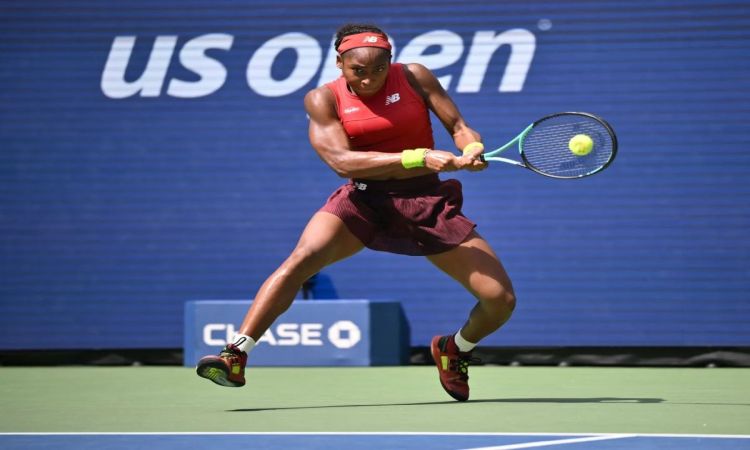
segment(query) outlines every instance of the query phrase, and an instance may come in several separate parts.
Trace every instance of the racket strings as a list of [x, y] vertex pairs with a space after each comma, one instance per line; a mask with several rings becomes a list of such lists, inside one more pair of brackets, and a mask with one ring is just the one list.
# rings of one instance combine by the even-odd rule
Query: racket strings
[[[536, 170], [554, 176], [574, 178], [587, 175], [599, 170], [609, 162], [613, 155], [613, 141], [607, 129], [600, 123], [594, 119], [586, 117], [576, 117], [560, 116], [536, 124], [523, 139], [522, 150], [526, 163]], [[569, 146], [570, 139], [577, 134], [587, 134], [593, 141], [593, 148], [590, 154], [582, 156], [576, 155], [570, 151]]]

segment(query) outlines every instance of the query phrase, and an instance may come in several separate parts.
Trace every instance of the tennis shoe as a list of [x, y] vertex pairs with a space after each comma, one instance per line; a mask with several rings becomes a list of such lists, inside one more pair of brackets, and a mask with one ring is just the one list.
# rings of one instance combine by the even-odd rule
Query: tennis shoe
[[440, 383], [444, 389], [450, 396], [459, 401], [465, 401], [469, 399], [468, 370], [469, 363], [477, 361], [471, 358], [471, 352], [460, 352], [454, 341], [454, 336], [435, 336], [431, 342], [431, 353], [438, 370]]
[[218, 356], [204, 356], [198, 363], [196, 371], [199, 376], [210, 380], [218, 385], [230, 387], [242, 387], [245, 383], [244, 372], [248, 354], [232, 344], [228, 344], [220, 353]]

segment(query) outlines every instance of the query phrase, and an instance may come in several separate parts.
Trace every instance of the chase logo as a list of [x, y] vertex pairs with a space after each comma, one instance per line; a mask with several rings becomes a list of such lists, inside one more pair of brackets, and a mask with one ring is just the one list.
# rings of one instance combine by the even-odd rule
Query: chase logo
[[[271, 346], [324, 346], [323, 333], [324, 325], [320, 323], [282, 323], [268, 329], [258, 341], [258, 345], [265, 343]], [[329, 343], [340, 349], [350, 349], [356, 346], [362, 339], [361, 329], [353, 322], [349, 320], [341, 320], [332, 324], [328, 329], [325, 335]], [[207, 345], [221, 347], [234, 340], [236, 332], [233, 324], [209, 323], [204, 326], [202, 331], [203, 343]]]
[[348, 349], [354, 347], [361, 339], [361, 332], [358, 326], [350, 320], [343, 320], [335, 323], [328, 329], [328, 339], [333, 345], [340, 349]]

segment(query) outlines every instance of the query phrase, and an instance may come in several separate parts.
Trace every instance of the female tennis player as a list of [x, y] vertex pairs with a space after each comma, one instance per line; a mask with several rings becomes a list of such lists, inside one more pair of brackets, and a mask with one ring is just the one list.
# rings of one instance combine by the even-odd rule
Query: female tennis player
[[[468, 127], [456, 106], [431, 71], [419, 64], [391, 64], [391, 46], [384, 32], [375, 26], [349, 24], [338, 30], [335, 45], [338, 53], [336, 63], [343, 73], [339, 79], [308, 92], [304, 102], [309, 118], [309, 136], [312, 146], [324, 162], [340, 176], [350, 180], [332, 194], [325, 205], [311, 218], [292, 253], [259, 289], [233, 343], [226, 346], [219, 356], [208, 356], [200, 359], [197, 374], [220, 385], [238, 387], [245, 384], [244, 371], [248, 353], [280, 314], [290, 306], [304, 281], [326, 266], [355, 254], [364, 248], [400, 254], [426, 256], [432, 263], [464, 286], [477, 300], [467, 320], [456, 334], [433, 337], [430, 350], [437, 366], [441, 385], [455, 400], [464, 401], [469, 398], [468, 369], [472, 350], [480, 340], [496, 330], [509, 319], [514, 308], [515, 298], [510, 279], [490, 245], [475, 231], [475, 224], [462, 214], [462, 189], [458, 180], [440, 180], [438, 173], [462, 170], [477, 171], [487, 168], [479, 157], [483, 149], [478, 133]], [[435, 149], [429, 111], [433, 112], [453, 138], [455, 145], [463, 154]]]

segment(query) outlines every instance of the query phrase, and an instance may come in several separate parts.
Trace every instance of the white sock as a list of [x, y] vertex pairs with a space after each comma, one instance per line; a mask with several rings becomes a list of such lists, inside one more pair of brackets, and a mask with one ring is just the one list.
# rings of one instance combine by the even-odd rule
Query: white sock
[[242, 334], [237, 333], [232, 343], [242, 351], [248, 353], [253, 349], [256, 344], [255, 340], [249, 336]]
[[473, 343], [463, 338], [461, 334], [460, 329], [454, 336], [454, 341], [460, 352], [468, 352], [472, 350], [476, 347], [477, 343]]

